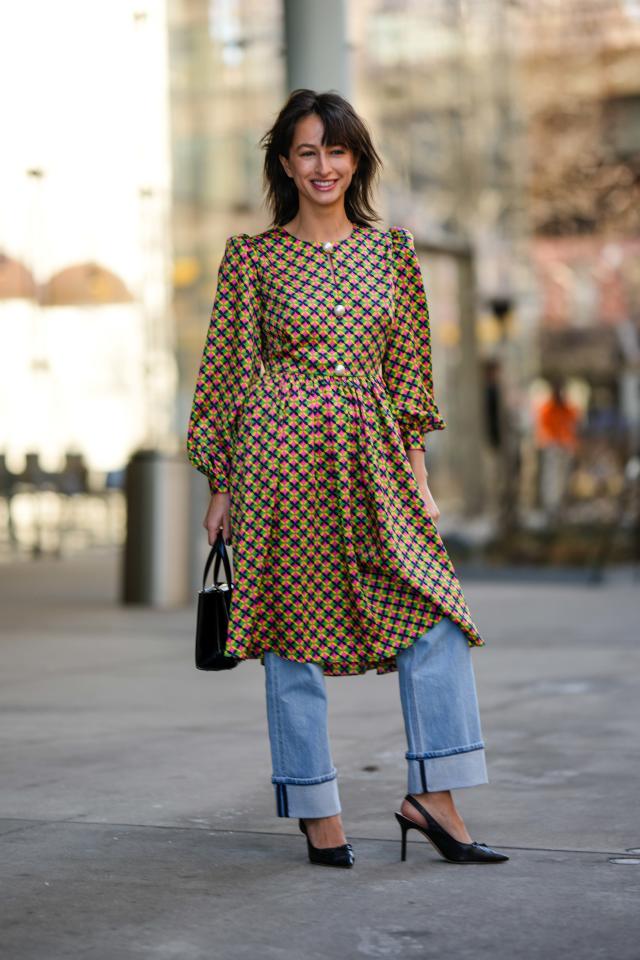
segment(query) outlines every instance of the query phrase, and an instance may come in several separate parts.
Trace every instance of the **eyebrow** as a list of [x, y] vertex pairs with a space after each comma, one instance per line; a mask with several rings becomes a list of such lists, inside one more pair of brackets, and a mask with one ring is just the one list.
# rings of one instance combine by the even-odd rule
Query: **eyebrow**
[[[302, 143], [297, 145], [296, 149], [299, 149], [303, 147], [310, 147], [315, 149], [317, 145], [313, 144], [307, 143]], [[330, 145], [334, 147], [337, 146], [344, 146], [344, 144], [338, 143]]]

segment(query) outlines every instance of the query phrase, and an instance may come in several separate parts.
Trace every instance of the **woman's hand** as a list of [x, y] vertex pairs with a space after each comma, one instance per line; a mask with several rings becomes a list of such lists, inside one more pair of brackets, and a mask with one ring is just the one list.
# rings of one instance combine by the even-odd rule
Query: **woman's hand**
[[437, 522], [440, 516], [440, 512], [438, 507], [428, 486], [426, 478], [420, 482], [417, 483], [426, 505], [428, 514], [434, 522]]
[[223, 537], [226, 544], [231, 544], [230, 499], [230, 494], [227, 492], [217, 492], [212, 494], [209, 506], [204, 520], [203, 525], [208, 532], [208, 542], [211, 547], [217, 538], [220, 529], [222, 526]]
[[417, 448], [409, 448], [407, 453], [417, 484], [426, 506], [428, 514], [434, 522], [437, 522], [440, 516], [440, 512], [428, 486], [424, 450]]

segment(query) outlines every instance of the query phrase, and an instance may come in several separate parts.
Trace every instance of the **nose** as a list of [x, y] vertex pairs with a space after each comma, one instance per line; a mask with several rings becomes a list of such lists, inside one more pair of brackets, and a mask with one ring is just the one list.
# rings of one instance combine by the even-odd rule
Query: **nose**
[[316, 167], [316, 175], [320, 178], [328, 176], [332, 173], [332, 167], [330, 161], [330, 157], [320, 154], [318, 160]]

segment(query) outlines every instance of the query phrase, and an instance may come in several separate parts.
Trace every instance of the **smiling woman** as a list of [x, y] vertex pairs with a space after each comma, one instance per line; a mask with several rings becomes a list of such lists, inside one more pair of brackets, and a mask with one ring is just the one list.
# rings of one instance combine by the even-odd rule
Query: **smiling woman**
[[228, 625], [226, 653], [239, 659], [259, 658], [265, 668], [267, 711], [278, 816], [299, 818], [312, 862], [349, 867], [355, 860], [341, 825], [337, 778], [328, 741], [324, 676], [397, 671], [407, 739], [408, 785], [418, 799], [406, 799], [397, 814], [403, 834], [415, 824], [430, 838], [448, 838], [440, 851], [455, 862], [491, 862], [508, 858], [472, 841], [450, 795], [450, 789], [488, 782], [470, 648], [483, 645], [435, 522], [440, 514], [427, 485], [424, 436], [447, 426], [434, 400], [428, 305], [412, 234], [400, 226], [377, 230], [369, 191], [381, 163], [362, 120], [339, 94], [294, 90], [265, 138], [265, 178], [274, 224], [256, 236], [241, 234], [228, 238], [195, 392], [187, 445], [192, 463], [208, 477], [212, 496], [204, 523], [212, 544], [220, 532], [234, 544], [235, 587]]

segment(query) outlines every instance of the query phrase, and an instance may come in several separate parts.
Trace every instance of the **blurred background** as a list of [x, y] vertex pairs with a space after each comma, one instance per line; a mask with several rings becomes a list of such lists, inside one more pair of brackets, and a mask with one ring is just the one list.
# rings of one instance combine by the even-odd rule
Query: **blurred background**
[[[257, 144], [292, 88], [339, 89], [369, 123], [385, 164], [377, 201], [384, 223], [409, 227], [419, 249], [430, 308], [436, 398], [449, 429], [427, 437], [427, 459], [446, 541], [457, 559], [486, 564], [602, 564], [636, 560], [640, 549], [638, 498], [640, 401], [640, 4], [637, 0], [331, 0], [317, 6], [305, 0], [148, 0], [25, 2], [4, 7], [0, 44], [5, 129], [0, 164], [0, 557], [4, 563], [125, 547], [128, 536], [148, 552], [124, 555], [126, 599], [152, 599], [152, 586], [135, 585], [135, 566], [169, 550], [188, 572], [173, 600], [186, 602], [202, 557], [206, 482], [185, 460], [184, 443], [194, 384], [226, 236], [270, 226], [262, 200], [262, 153]], [[157, 516], [176, 515], [172, 534]]]

